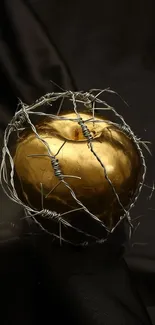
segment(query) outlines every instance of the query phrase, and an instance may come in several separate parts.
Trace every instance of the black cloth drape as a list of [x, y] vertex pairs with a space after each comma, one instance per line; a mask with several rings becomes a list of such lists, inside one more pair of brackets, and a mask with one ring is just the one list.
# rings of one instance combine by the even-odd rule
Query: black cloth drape
[[[18, 98], [29, 104], [44, 93], [58, 90], [59, 86], [65, 89], [81, 90], [110, 87], [118, 92], [128, 103], [129, 107], [125, 106], [117, 96], [107, 97], [123, 115], [138, 136], [151, 142], [152, 158], [146, 152], [148, 174], [145, 185], [151, 186], [155, 177], [154, 159], [155, 147], [155, 134], [154, 127], [155, 119], [154, 100], [155, 78], [155, 4], [154, 0], [145, 1], [133, 0], [104, 1], [98, 0], [94, 2], [87, 1], [37, 0], [1, 0], [0, 7], [0, 129], [3, 129], [16, 108]], [[108, 247], [83, 252], [62, 250], [51, 247], [50, 241], [43, 237], [39, 238], [20, 239], [22, 231], [21, 226], [8, 228], [18, 241], [9, 241], [0, 247], [1, 255], [0, 279], [3, 299], [1, 319], [3, 324], [28, 324], [41, 324], [47, 322], [49, 317], [51, 322], [57, 320], [58, 325], [63, 320], [71, 324], [127, 324], [138, 325], [155, 323], [154, 311], [155, 301], [155, 193], [148, 199], [151, 189], [145, 186], [142, 194], [133, 212], [133, 217], [143, 216], [136, 221], [141, 221], [131, 243], [125, 246], [124, 256], [127, 262], [121, 257], [122, 250], [114, 250]], [[10, 225], [12, 218], [19, 224], [19, 211], [2, 195], [0, 199], [1, 211], [0, 217], [3, 224], [6, 220]]]
[[51, 79], [58, 85], [68, 89], [76, 88], [75, 86], [66, 63], [64, 61], [53, 43], [53, 40], [50, 39], [46, 30], [39, 21], [37, 17], [30, 8], [27, 1], [15, 1], [1, 1], [0, 13], [1, 25], [0, 48], [1, 85], [4, 79], [6, 83], [4, 93], [6, 96], [9, 91], [14, 97], [19, 97], [25, 102], [30, 103], [39, 96], [45, 93], [53, 90], [53, 85], [50, 81]]

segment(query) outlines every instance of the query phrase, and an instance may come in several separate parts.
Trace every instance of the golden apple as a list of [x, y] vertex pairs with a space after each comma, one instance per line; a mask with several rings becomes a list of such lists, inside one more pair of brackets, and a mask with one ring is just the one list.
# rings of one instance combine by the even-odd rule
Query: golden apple
[[[39, 136], [48, 144], [48, 149], [43, 141], [38, 138], [34, 132], [24, 133], [21, 139], [17, 144], [14, 157], [14, 162], [18, 180], [21, 191], [18, 187], [18, 195], [29, 205], [39, 210], [43, 208], [62, 213], [79, 207], [69, 190], [61, 180], [55, 175], [49, 155], [49, 149], [53, 156], [57, 154], [56, 158], [58, 159], [60, 168], [65, 180], [73, 190], [76, 196], [88, 209], [92, 213], [105, 222], [111, 228], [123, 213], [122, 208], [118, 202], [113, 190], [105, 175], [105, 171], [89, 147], [87, 140], [83, 134], [81, 127], [77, 121], [67, 120], [50, 120], [45, 120], [45, 121], [36, 127]], [[109, 179], [112, 183], [124, 207], [128, 205], [134, 195], [136, 189], [140, 180], [141, 168], [139, 153], [133, 141], [124, 132], [114, 125], [105, 120], [97, 123], [89, 119], [93, 116], [89, 114], [79, 113], [83, 120], [88, 120], [86, 124], [93, 139], [92, 142], [93, 149], [104, 165]], [[73, 119], [77, 118], [76, 113], [68, 113], [63, 116], [69, 119]], [[78, 211], [81, 225], [85, 218], [83, 211]], [[64, 216], [70, 220], [74, 221], [74, 213]], [[98, 116], [95, 120], [102, 120]]]

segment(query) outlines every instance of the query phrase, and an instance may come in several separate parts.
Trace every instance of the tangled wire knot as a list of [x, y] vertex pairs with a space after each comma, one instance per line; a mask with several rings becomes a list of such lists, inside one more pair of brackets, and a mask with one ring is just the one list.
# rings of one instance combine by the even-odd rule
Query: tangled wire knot
[[[116, 94], [115, 92], [109, 89], [99, 90], [101, 89], [93, 89], [88, 92], [77, 92], [67, 91], [55, 93], [49, 93], [40, 98], [31, 105], [27, 105], [20, 101], [19, 105], [15, 114], [11, 121], [6, 128], [4, 135], [4, 145], [2, 151], [2, 159], [0, 171], [0, 179], [1, 185], [4, 191], [9, 198], [23, 207], [25, 214], [25, 218], [29, 218], [35, 222], [39, 226], [41, 230], [59, 240], [61, 245], [64, 242], [73, 243], [63, 237], [61, 231], [61, 224], [85, 235], [86, 240], [81, 243], [82, 246], [89, 244], [89, 237], [93, 238], [95, 243], [102, 243], [106, 241], [107, 237], [102, 239], [85, 232], [80, 229], [75, 227], [69, 222], [64, 219], [64, 215], [80, 210], [84, 210], [93, 220], [101, 225], [108, 234], [113, 233], [117, 226], [126, 218], [129, 224], [129, 232], [133, 227], [130, 215], [130, 211], [134, 206], [138, 198], [143, 187], [146, 173], [146, 164], [141, 145], [142, 143], [146, 148], [146, 143], [137, 138], [122, 116], [116, 111], [116, 109], [110, 106], [104, 101], [99, 96], [105, 92]], [[59, 115], [64, 99], [68, 99], [72, 104], [73, 110], [76, 114], [76, 118], [69, 119], [78, 123], [81, 128], [83, 135], [86, 139], [88, 144], [88, 147], [103, 168], [105, 177], [111, 187], [120, 207], [122, 208], [123, 214], [115, 226], [110, 231], [99, 218], [89, 211], [77, 197], [73, 190], [67, 182], [67, 177], [75, 177], [71, 175], [63, 175], [57, 158], [57, 154], [53, 155], [47, 142], [39, 135], [35, 126], [32, 122], [30, 117], [33, 115], [47, 117], [54, 120], [69, 120], [64, 116]], [[18, 196], [14, 182], [14, 162], [9, 149], [9, 143], [10, 137], [13, 132], [18, 132], [25, 129], [25, 123], [29, 125], [35, 135], [46, 147], [48, 152], [48, 156], [51, 160], [51, 165], [54, 171], [55, 176], [58, 178], [59, 182], [63, 182], [70, 192], [79, 207], [68, 212], [60, 213], [44, 209], [43, 202], [43, 192], [41, 189], [42, 209], [38, 211], [30, 206], [25, 204]], [[110, 110], [120, 121], [120, 124], [111, 122], [111, 123], [127, 134], [134, 143], [139, 153], [142, 169], [141, 181], [139, 183], [134, 196], [127, 209], [124, 208], [111, 180], [109, 178], [105, 166], [94, 150], [92, 142], [93, 138], [89, 130], [84, 121], [78, 112], [77, 107], [77, 103], [81, 103], [92, 115], [91, 120], [95, 122], [95, 111], [100, 109], [106, 111]], [[38, 216], [53, 220], [59, 224], [59, 235], [50, 232], [42, 226], [42, 225], [37, 219]], [[60, 105], [56, 115], [42, 112], [37, 112], [37, 108], [46, 104], [52, 106], [52, 103], [57, 101], [60, 100]], [[8, 158], [11, 169], [9, 174], [6, 162]], [[95, 104], [102, 105], [102, 108], [97, 108]], [[61, 148], [59, 150], [60, 153]]]

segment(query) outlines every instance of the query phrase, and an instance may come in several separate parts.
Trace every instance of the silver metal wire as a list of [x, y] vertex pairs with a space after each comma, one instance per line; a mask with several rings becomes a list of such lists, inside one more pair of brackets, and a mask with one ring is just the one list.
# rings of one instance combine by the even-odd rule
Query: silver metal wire
[[[137, 138], [122, 116], [112, 107], [99, 97], [106, 92], [114, 94], [116, 93], [108, 88], [109, 89], [93, 89], [88, 92], [77, 92], [67, 91], [55, 93], [49, 93], [35, 101], [32, 105], [26, 105], [20, 101], [17, 111], [5, 130], [4, 137], [4, 143], [2, 151], [2, 160], [0, 170], [0, 182], [3, 189], [7, 196], [13, 201], [19, 204], [24, 208], [25, 214], [25, 218], [31, 218], [41, 230], [55, 238], [59, 239], [61, 246], [63, 242], [74, 244], [62, 236], [62, 225], [85, 235], [86, 240], [79, 244], [83, 246], [88, 246], [90, 237], [95, 243], [102, 243], [106, 241], [108, 237], [100, 239], [75, 227], [70, 223], [64, 219], [65, 215], [79, 210], [83, 210], [109, 234], [114, 232], [117, 226], [126, 218], [129, 225], [129, 234], [131, 234], [133, 226], [131, 220], [130, 211], [134, 206], [138, 198], [143, 187], [146, 173], [146, 164], [141, 145], [147, 146], [145, 142]], [[73, 175], [63, 175], [59, 163], [57, 156], [60, 151], [65, 144], [65, 141], [54, 156], [48, 144], [39, 134], [34, 124], [32, 123], [31, 118], [33, 115], [46, 117], [57, 120], [66, 120], [75, 121], [80, 125], [83, 135], [87, 139], [88, 147], [103, 168], [103, 172], [107, 181], [111, 187], [114, 194], [123, 213], [116, 225], [110, 230], [106, 227], [104, 223], [85, 206], [79, 200], [67, 181], [68, 177], [81, 178]], [[9, 150], [9, 143], [12, 132], [17, 132], [17, 133], [25, 128], [25, 123], [31, 128], [35, 135], [44, 145], [47, 149], [48, 154], [47, 155], [51, 161], [51, 165], [58, 180], [57, 185], [44, 197], [46, 198], [58, 186], [62, 183], [68, 188], [72, 196], [78, 205], [80, 207], [60, 214], [54, 211], [44, 209], [44, 203], [43, 184], [41, 184], [41, 203], [42, 209], [39, 211], [21, 201], [17, 194], [14, 182], [14, 165], [13, 158]], [[110, 124], [115, 125], [123, 132], [129, 136], [135, 144], [140, 156], [142, 169], [141, 181], [140, 181], [134, 197], [127, 208], [124, 207], [112, 182], [109, 178], [105, 166], [94, 150], [93, 145], [93, 137], [86, 124], [85, 123], [89, 120], [83, 120], [78, 112], [77, 105], [78, 103], [82, 103], [87, 111], [92, 113], [92, 119], [93, 123], [103, 123], [103, 120], [95, 120], [95, 110], [110, 111], [119, 119], [120, 123], [116, 123], [108, 121]], [[40, 216], [44, 219], [51, 219], [59, 224], [59, 235], [50, 232], [42, 226], [42, 225], [36, 218]], [[76, 114], [76, 118], [68, 118], [64, 116], [60, 116], [61, 111], [65, 98], [72, 102], [73, 110]], [[56, 115], [42, 112], [37, 112], [37, 108], [44, 105], [51, 105], [58, 100], [60, 100], [60, 105]], [[6, 162], [8, 158], [11, 170], [9, 175]], [[34, 153], [31, 157], [41, 156]]]

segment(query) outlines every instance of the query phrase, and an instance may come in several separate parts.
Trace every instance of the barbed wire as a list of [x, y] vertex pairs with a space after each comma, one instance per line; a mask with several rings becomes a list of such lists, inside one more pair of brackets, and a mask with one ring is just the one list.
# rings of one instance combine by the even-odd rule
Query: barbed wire
[[[23, 207], [25, 214], [25, 218], [33, 220], [35, 223], [41, 230], [55, 238], [59, 239], [61, 246], [63, 242], [72, 243], [67, 239], [62, 237], [61, 225], [62, 225], [76, 231], [81, 234], [85, 235], [86, 240], [79, 244], [84, 246], [89, 244], [89, 238], [98, 243], [102, 243], [106, 241], [109, 234], [112, 234], [125, 217], [127, 219], [129, 226], [129, 235], [131, 237], [133, 225], [131, 220], [130, 211], [134, 206], [144, 185], [146, 170], [146, 164], [141, 145], [147, 146], [146, 142], [138, 139], [124, 119], [113, 107], [107, 104], [104, 100], [100, 99], [101, 95], [106, 92], [117, 94], [108, 88], [109, 89], [93, 89], [88, 92], [77, 92], [67, 91], [54, 93], [49, 93], [35, 101], [32, 105], [27, 105], [20, 100], [14, 116], [8, 125], [4, 133], [4, 145], [2, 151], [2, 160], [0, 170], [0, 182], [3, 189], [7, 196], [13, 201]], [[81, 178], [73, 175], [64, 175], [61, 170], [57, 156], [60, 151], [67, 141], [65, 141], [54, 156], [48, 144], [39, 134], [36, 127], [32, 122], [30, 117], [35, 115], [49, 118], [53, 120], [64, 120], [77, 122], [77, 123], [81, 128], [82, 133], [87, 142], [88, 147], [103, 169], [104, 176], [112, 190], [123, 213], [119, 220], [112, 229], [110, 229], [78, 199], [75, 193], [67, 181], [67, 178]], [[23, 131], [25, 128], [25, 123], [29, 126], [39, 141], [47, 148], [47, 155], [39, 155], [37, 154], [29, 155], [29, 157], [34, 157], [45, 156], [49, 157], [53, 171], [59, 182], [46, 195], [46, 199], [62, 182], [69, 190], [71, 195], [74, 199], [79, 207], [63, 213], [59, 213], [45, 209], [44, 208], [44, 203], [43, 184], [40, 184], [41, 199], [42, 205], [42, 209], [39, 211], [29, 205], [27, 205], [19, 198], [15, 187], [14, 180], [15, 173], [13, 157], [11, 155], [9, 148], [9, 142], [12, 133], [16, 132], [19, 137], [19, 131]], [[128, 206], [125, 209], [112, 182], [108, 176], [105, 166], [93, 148], [93, 136], [86, 124], [84, 124], [89, 121], [96, 123], [102, 123], [106, 121], [110, 124], [118, 127], [120, 131], [126, 134], [133, 142], [138, 150], [142, 168], [141, 179], [138, 185], [134, 196], [131, 200]], [[99, 238], [80, 229], [74, 226], [69, 222], [64, 219], [64, 215], [82, 210], [86, 213], [106, 231], [107, 235], [105, 238]], [[43, 227], [43, 226], [36, 218], [40, 216], [44, 219], [53, 220], [59, 224], [59, 235], [52, 233]], [[60, 115], [63, 103], [66, 98], [73, 104], [73, 110], [76, 115], [76, 118], [70, 118]], [[120, 123], [117, 123], [101, 119], [95, 119], [95, 111], [111, 111], [115, 117], [119, 119]], [[60, 99], [60, 104], [56, 115], [42, 112], [37, 112], [37, 108], [47, 105], [53, 106], [51, 105]], [[86, 110], [93, 115], [91, 118], [84, 120], [80, 115], [77, 108], [77, 103], [81, 103]], [[11, 170], [9, 174], [6, 161], [9, 160]]]

